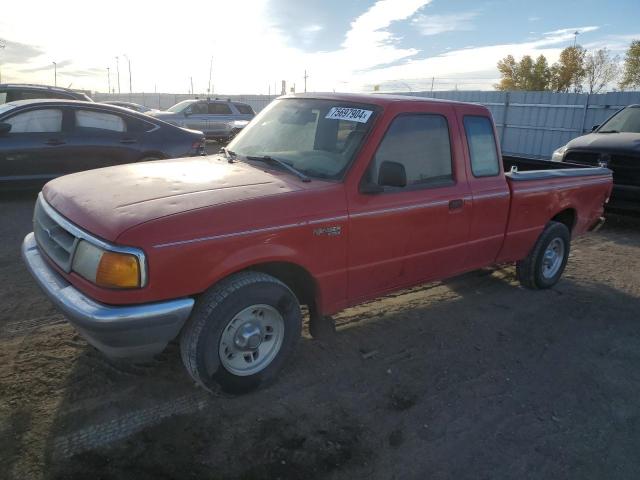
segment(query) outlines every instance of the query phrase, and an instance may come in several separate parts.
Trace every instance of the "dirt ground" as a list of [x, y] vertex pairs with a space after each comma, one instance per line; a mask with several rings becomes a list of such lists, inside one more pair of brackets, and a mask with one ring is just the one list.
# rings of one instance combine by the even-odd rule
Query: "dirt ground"
[[86, 344], [36, 288], [19, 259], [19, 243], [29, 230], [34, 194], [0, 197], [0, 479], [145, 479], [201, 478], [213, 479], [504, 479], [640, 479], [640, 219], [613, 216], [602, 231], [575, 242], [565, 277], [552, 291], [531, 291], [518, 287], [512, 267], [479, 271], [442, 283], [429, 284], [352, 309], [337, 317], [338, 331], [334, 340], [319, 342], [304, 336], [292, 360], [275, 385], [256, 393], [236, 398], [212, 397], [194, 387], [184, 373], [175, 344], [151, 364], [111, 364]]

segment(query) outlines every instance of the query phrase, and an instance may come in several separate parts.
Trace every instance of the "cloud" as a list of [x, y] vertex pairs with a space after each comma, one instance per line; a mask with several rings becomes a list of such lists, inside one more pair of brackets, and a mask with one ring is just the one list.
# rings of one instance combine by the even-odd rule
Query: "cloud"
[[447, 32], [456, 31], [468, 31], [476, 29], [472, 20], [478, 16], [478, 12], [471, 11], [469, 12], [462, 12], [454, 14], [447, 14], [437, 15], [421, 14], [412, 20], [412, 24], [419, 30], [422, 35], [429, 36], [436, 35]]
[[541, 20], [541, 17], [537, 16], [531, 16], [526, 19], [530, 22], [535, 22]]
[[[17, 70], [18, 72], [23, 73], [33, 73], [42, 71], [53, 70], [54, 68], [53, 61], [44, 65], [21, 69]], [[55, 63], [57, 63], [56, 67], [59, 72], [64, 68], [74, 63], [69, 59], [61, 61]]]
[[44, 50], [39, 46], [3, 39], [1, 41], [5, 46], [5, 48], [0, 50], [0, 62], [3, 64], [18, 64], [27, 62], [43, 54]]

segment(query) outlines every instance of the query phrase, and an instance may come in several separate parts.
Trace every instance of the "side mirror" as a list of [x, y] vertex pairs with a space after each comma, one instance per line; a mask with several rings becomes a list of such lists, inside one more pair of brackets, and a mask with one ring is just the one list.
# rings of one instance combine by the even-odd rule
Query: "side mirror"
[[0, 122], [0, 135], [3, 135], [9, 133], [12, 127], [12, 125], [8, 123], [6, 123]]
[[593, 132], [598, 129], [600, 125], [593, 125], [592, 130], [591, 128], [591, 132]]
[[405, 167], [401, 163], [389, 161], [384, 161], [380, 166], [378, 180], [378, 186], [406, 187], [407, 181]]

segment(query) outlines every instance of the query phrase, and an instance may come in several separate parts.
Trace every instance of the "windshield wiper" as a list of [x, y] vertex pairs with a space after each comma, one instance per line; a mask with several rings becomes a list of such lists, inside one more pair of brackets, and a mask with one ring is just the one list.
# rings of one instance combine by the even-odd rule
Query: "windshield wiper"
[[234, 163], [232, 162], [236, 159], [237, 155], [235, 152], [230, 150], [225, 147], [221, 148], [221, 150], [222, 151], [223, 151], [228, 161], [228, 163]]
[[601, 130], [596, 133], [621, 133], [617, 130], [615, 130], [611, 129], [613, 130]]
[[272, 157], [268, 155], [262, 156], [246, 156], [246, 159], [256, 161], [260, 161], [270, 163], [275, 163], [279, 165], [292, 173], [300, 178], [304, 182], [309, 182], [312, 180], [308, 176], [303, 173], [287, 163], [279, 159]]

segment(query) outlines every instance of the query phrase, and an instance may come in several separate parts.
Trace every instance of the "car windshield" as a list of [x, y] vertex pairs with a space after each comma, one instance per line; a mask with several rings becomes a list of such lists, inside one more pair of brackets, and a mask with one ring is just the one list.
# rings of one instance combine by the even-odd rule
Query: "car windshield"
[[311, 177], [331, 179], [339, 179], [351, 162], [374, 120], [376, 106], [356, 104], [331, 100], [293, 98], [274, 101], [255, 118], [228, 146], [228, 150], [238, 155], [246, 157], [271, 157], [283, 161], [299, 171]]
[[175, 113], [178, 113], [182, 111], [194, 102], [193, 100], [187, 100], [180, 102], [173, 106], [167, 109], [167, 111]]
[[602, 125], [598, 131], [603, 133], [608, 132], [619, 132], [640, 133], [640, 107], [629, 107], [622, 110]]

